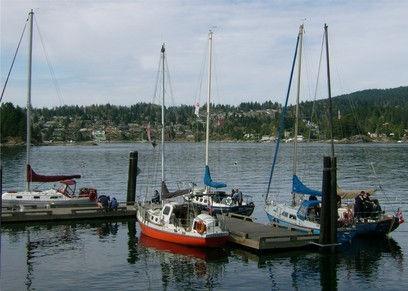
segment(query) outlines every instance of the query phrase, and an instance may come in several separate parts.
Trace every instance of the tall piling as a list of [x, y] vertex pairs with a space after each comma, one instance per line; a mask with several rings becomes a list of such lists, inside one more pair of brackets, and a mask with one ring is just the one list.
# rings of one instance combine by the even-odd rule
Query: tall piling
[[135, 151], [130, 153], [129, 162], [128, 178], [127, 197], [127, 204], [135, 204], [136, 186], [138, 170], [138, 153], [139, 152]]
[[322, 245], [332, 245], [334, 246], [337, 242], [337, 198], [336, 200], [337, 192], [336, 163], [336, 158], [328, 157], [324, 157], [323, 163], [324, 167], [323, 171], [322, 196], [321, 218], [320, 225], [320, 234], [319, 243]]
[[[0, 229], [1, 227], [1, 223], [2, 207], [2, 190], [3, 192], [2, 187], [2, 166], [0, 163]], [[0, 161], [1, 163], [1, 159]]]

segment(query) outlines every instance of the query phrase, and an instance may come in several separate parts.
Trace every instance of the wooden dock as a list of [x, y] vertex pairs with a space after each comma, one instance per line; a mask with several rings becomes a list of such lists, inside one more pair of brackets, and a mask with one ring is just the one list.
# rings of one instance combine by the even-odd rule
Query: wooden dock
[[290, 230], [279, 227], [275, 225], [269, 225], [253, 222], [251, 218], [239, 215], [227, 215], [219, 215], [220, 222], [224, 228], [230, 232], [230, 236], [229, 241], [235, 244], [257, 251], [262, 251], [282, 249], [301, 248], [311, 246], [312, 243], [318, 242], [320, 236], [294, 230]]
[[12, 211], [8, 210], [1, 213], [1, 223], [28, 223], [44, 221], [80, 220], [91, 219], [110, 219], [134, 217], [136, 220], [137, 205], [132, 205], [120, 204], [117, 210], [113, 210], [107, 211], [96, 206], [88, 207], [62, 207], [54, 208], [32, 209], [24, 209], [24, 211]]

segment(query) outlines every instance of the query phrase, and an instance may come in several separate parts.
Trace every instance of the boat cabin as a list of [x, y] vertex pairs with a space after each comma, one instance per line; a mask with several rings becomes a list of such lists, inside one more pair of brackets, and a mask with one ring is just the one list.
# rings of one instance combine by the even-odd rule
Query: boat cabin
[[300, 206], [297, 213], [297, 217], [302, 220], [307, 220], [311, 221], [316, 222], [320, 221], [321, 205], [321, 201], [315, 200], [304, 200]]
[[193, 220], [195, 216], [194, 210], [192, 205], [186, 204], [168, 203], [163, 206], [161, 213], [164, 223], [173, 224], [177, 226], [181, 226], [186, 227], [191, 226]]

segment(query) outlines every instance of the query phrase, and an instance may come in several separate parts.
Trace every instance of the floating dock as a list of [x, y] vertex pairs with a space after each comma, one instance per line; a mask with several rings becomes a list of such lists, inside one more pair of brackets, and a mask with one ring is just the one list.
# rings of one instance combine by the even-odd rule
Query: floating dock
[[316, 235], [299, 231], [286, 229], [273, 225], [268, 225], [255, 222], [249, 217], [232, 214], [225, 215], [219, 215], [220, 221], [223, 227], [230, 232], [229, 242], [257, 251], [263, 251], [283, 249], [299, 248], [310, 247], [313, 243], [317, 243], [319, 239], [319, 235]]
[[96, 206], [88, 207], [59, 207], [53, 208], [31, 209], [24, 209], [24, 211], [12, 211], [8, 210], [1, 213], [1, 223], [28, 223], [44, 221], [80, 220], [91, 219], [110, 219], [134, 217], [136, 220], [137, 205], [132, 205], [120, 204], [116, 210], [107, 211]]

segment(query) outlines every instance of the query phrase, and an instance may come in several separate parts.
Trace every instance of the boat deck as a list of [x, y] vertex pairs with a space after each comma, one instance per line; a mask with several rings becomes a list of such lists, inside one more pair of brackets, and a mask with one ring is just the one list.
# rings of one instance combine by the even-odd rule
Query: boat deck
[[230, 236], [229, 241], [235, 244], [258, 251], [262, 251], [282, 249], [301, 248], [310, 246], [314, 243], [318, 242], [320, 236], [299, 231], [286, 229], [273, 225], [268, 225], [255, 222], [250, 218], [244, 216], [231, 214], [225, 215], [226, 214], [218, 216], [223, 227], [230, 232]]
[[22, 211], [3, 210], [1, 214], [1, 223], [29, 223], [43, 221], [79, 220], [84, 219], [108, 219], [134, 217], [136, 219], [137, 205], [127, 205], [123, 203], [115, 210], [107, 211], [96, 206], [86, 207], [64, 207], [52, 208], [30, 209], [25, 209]]

